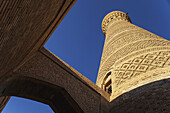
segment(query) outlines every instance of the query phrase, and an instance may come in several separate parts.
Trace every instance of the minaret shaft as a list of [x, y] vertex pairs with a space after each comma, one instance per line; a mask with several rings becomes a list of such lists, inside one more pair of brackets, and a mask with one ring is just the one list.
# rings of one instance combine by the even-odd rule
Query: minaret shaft
[[170, 59], [170, 43], [169, 41], [158, 36], [143, 29], [132, 24], [129, 17], [124, 13], [119, 11], [115, 11], [110, 13], [103, 19], [102, 26], [102, 30], [106, 37], [103, 52], [99, 70], [97, 81], [97, 85], [102, 88], [106, 91], [111, 94], [111, 100], [122, 94], [133, 89], [146, 84], [163, 79], [168, 78], [170, 76], [160, 75], [164, 73], [169, 73]]

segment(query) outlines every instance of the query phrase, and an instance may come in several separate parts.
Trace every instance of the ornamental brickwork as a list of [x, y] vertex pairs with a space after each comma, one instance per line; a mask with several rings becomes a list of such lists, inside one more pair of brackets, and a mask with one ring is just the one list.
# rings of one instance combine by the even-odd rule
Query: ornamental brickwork
[[30, 99], [47, 104], [51, 107], [55, 113], [168, 113], [170, 110], [170, 90], [170, 42], [162, 38], [132, 24], [130, 19], [127, 14], [119, 11], [115, 11], [108, 14], [104, 19], [102, 25], [102, 30], [106, 37], [104, 48], [97, 80], [97, 85], [92, 82], [59, 58], [43, 47], [45, 43], [76, 1], [77, 0], [54, 0], [50, 1], [26, 0], [0, 0], [0, 18], [0, 46], [0, 112], [3, 110], [11, 96], [15, 96]]
[[[143, 85], [159, 80], [164, 79], [170, 77], [169, 75], [163, 75], [157, 74], [162, 70], [166, 70], [168, 74], [170, 70], [170, 43], [169, 41], [158, 36], [143, 29], [132, 24], [130, 19], [127, 14], [120, 11], [114, 11], [105, 16], [102, 23], [102, 30], [106, 37], [103, 52], [97, 79], [97, 85], [102, 88], [107, 92], [109, 92], [111, 96], [111, 100], [112, 100], [124, 93]], [[110, 72], [109, 80], [107, 79]]]

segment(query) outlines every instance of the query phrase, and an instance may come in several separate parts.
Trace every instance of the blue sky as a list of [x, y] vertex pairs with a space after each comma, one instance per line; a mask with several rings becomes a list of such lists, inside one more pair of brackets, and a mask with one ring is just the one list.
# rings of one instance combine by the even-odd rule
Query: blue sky
[[[112, 11], [117, 10], [123, 11], [127, 13], [127, 12], [132, 21], [132, 23], [147, 30], [164, 38], [170, 40], [170, 0], [78, 0], [73, 7], [52, 35], [46, 44], [45, 47], [81, 73], [95, 83], [97, 75], [104, 42], [104, 36], [101, 29], [101, 22], [105, 15]], [[12, 97], [2, 113], [54, 113], [49, 106], [44, 104], [29, 100], [16, 97]]]

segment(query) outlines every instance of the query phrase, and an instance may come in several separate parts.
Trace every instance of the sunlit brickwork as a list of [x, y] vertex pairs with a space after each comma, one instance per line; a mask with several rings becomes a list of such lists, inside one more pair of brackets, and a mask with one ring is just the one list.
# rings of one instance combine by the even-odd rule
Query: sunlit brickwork
[[107, 78], [107, 73], [112, 73], [110, 78], [112, 82], [111, 85], [112, 88], [111, 99], [112, 100], [124, 93], [143, 85], [159, 80], [165, 79], [170, 77], [169, 72], [170, 74], [170, 43], [169, 41], [143, 29], [132, 24], [130, 19], [126, 13], [119, 11], [114, 11], [105, 16], [102, 23], [102, 30], [106, 37], [103, 52], [99, 70], [97, 81], [97, 85], [102, 88], [106, 90], [105, 85], [109, 83], [104, 83]]

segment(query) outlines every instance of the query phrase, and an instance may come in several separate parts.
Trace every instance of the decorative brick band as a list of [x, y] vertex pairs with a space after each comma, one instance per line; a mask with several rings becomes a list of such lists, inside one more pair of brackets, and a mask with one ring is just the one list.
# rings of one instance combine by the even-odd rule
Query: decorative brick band
[[126, 13], [119, 11], [114, 11], [110, 13], [105, 16], [102, 22], [102, 30], [105, 35], [109, 24], [109, 23], [114, 22], [118, 20], [126, 21], [131, 23], [131, 21], [129, 17]]

